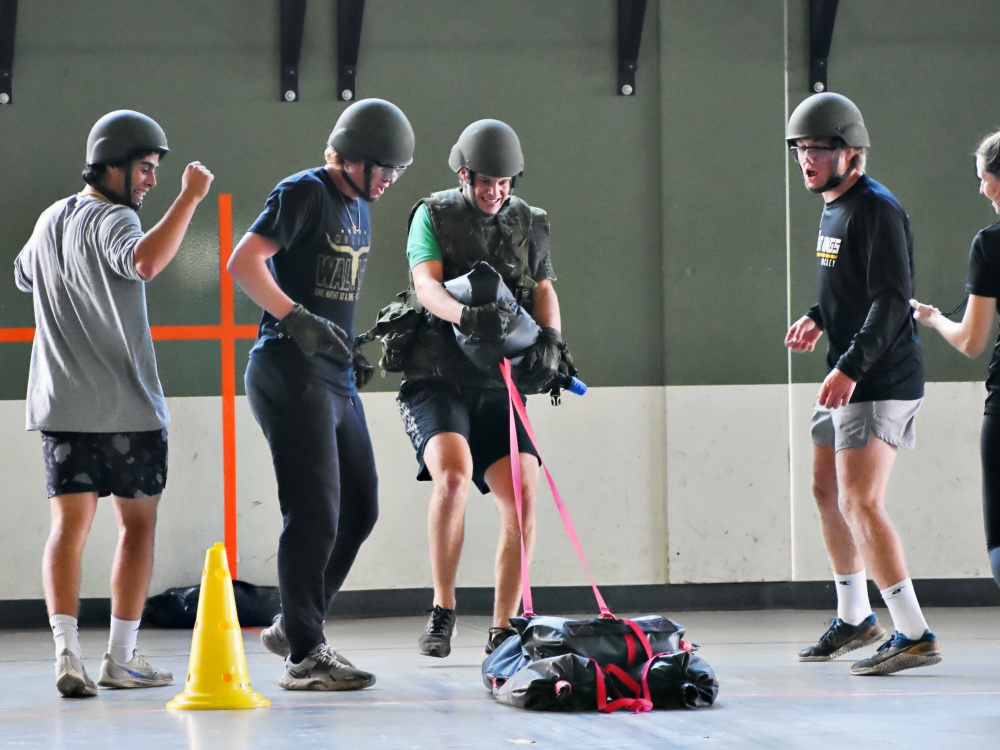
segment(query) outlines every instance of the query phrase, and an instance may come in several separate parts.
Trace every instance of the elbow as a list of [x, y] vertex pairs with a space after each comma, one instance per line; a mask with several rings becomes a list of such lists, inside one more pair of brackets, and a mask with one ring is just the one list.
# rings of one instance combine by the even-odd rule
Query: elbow
[[246, 256], [239, 251], [238, 247], [229, 258], [226, 265], [226, 270], [235, 280], [242, 282], [244, 272], [246, 268]]
[[151, 281], [158, 274], [161, 269], [157, 268], [153, 263], [145, 261], [137, 261], [135, 264], [135, 269], [140, 278], [145, 282]]
[[985, 350], [985, 344], [978, 342], [967, 341], [960, 347], [960, 351], [969, 359], [975, 359]]

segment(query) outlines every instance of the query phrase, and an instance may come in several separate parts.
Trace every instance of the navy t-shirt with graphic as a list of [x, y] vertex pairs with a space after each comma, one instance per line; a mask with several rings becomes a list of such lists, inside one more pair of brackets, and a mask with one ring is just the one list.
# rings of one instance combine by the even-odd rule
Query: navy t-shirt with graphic
[[924, 363], [922, 347], [908, 301], [914, 296], [913, 242], [908, 218], [896, 199], [886, 188], [865, 174], [841, 196], [825, 205], [821, 220], [817, 245], [818, 266], [818, 303], [807, 313], [828, 336], [827, 363], [857, 382], [851, 402], [922, 399], [924, 392]]
[[[970, 251], [969, 270], [966, 290], [969, 294], [996, 299], [1000, 298], [1000, 221], [980, 231], [973, 240]], [[1000, 336], [998, 338], [989, 367], [986, 383], [987, 395], [984, 414], [1000, 414]]]
[[[371, 238], [369, 207], [363, 199], [347, 200], [337, 188], [326, 169], [321, 167], [296, 173], [278, 184], [267, 199], [264, 210], [248, 230], [276, 241], [280, 249], [267, 263], [280, 288], [292, 299], [311, 312], [333, 322], [346, 332], [351, 342], [354, 337], [354, 318], [368, 256]], [[352, 366], [321, 353], [305, 359], [336, 391], [344, 395], [355, 395]], [[264, 310], [259, 328], [255, 350], [268, 346], [297, 346], [284, 338], [279, 339], [275, 317]], [[299, 356], [295, 349], [289, 348], [290, 356]]]

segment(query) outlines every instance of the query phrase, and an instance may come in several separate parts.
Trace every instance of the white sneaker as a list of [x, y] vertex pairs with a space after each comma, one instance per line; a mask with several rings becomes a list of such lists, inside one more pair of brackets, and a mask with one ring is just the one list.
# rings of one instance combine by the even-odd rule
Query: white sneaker
[[272, 625], [261, 630], [260, 639], [263, 646], [270, 652], [282, 657], [287, 657], [290, 652], [290, 645], [284, 630], [282, 615], [275, 615]]
[[359, 690], [373, 685], [376, 680], [375, 676], [345, 663], [339, 659], [337, 653], [326, 644], [321, 644], [312, 650], [302, 663], [296, 664], [286, 657], [286, 670], [278, 684], [281, 688], [288, 690], [312, 690], [323, 691], [346, 690]]
[[64, 649], [60, 654], [55, 664], [56, 682], [57, 689], [63, 697], [74, 698], [92, 697], [97, 695], [97, 687], [87, 674], [82, 661], [68, 649]]
[[124, 664], [119, 664], [108, 652], [103, 657], [98, 685], [108, 688], [137, 688], [165, 686], [172, 682], [172, 673], [163, 671], [154, 667], [148, 662], [143, 654], [137, 650], [134, 654], [132, 660]]

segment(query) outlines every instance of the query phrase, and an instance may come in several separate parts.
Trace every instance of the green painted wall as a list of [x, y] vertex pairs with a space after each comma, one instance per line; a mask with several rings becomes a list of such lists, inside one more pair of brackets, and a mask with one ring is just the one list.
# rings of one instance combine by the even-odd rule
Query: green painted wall
[[[499, 5], [450, 0], [372, 0], [366, 4], [357, 93], [391, 99], [406, 111], [417, 132], [416, 164], [373, 210], [374, 239], [361, 308], [362, 325], [406, 283], [405, 226], [409, 208], [422, 194], [454, 184], [446, 157], [460, 130], [473, 119], [498, 116], [519, 130], [528, 162], [517, 193], [550, 212], [565, 334], [585, 379], [593, 386], [778, 383], [788, 378], [788, 359], [781, 343], [787, 323], [789, 264], [792, 317], [805, 310], [813, 298], [813, 244], [821, 204], [792, 177], [789, 188], [791, 256], [786, 238], [786, 158], [782, 136], [786, 112], [807, 95], [807, 3], [803, 0], [650, 0], [643, 34], [636, 97], [615, 95], [616, 3], [611, 0], [509, 0]], [[235, 238], [253, 221], [274, 183], [293, 171], [320, 164], [326, 137], [345, 104], [336, 100], [334, 4], [310, 2], [300, 73], [300, 102], [278, 100], [278, 4], [272, 0], [158, 1], [19, 3], [13, 103], [0, 110], [0, 269], [0, 326], [31, 326], [30, 298], [15, 291], [10, 265], [44, 207], [78, 188], [86, 135], [94, 120], [111, 109], [134, 107], [162, 123], [173, 148], [142, 214], [150, 227], [175, 197], [184, 163], [199, 158], [217, 174], [212, 195], [201, 208], [178, 260], [148, 288], [153, 324], [210, 324], [218, 321], [217, 193], [233, 194]], [[974, 231], [996, 219], [977, 190], [968, 155], [981, 135], [1000, 125], [995, 70], [997, 22], [994, 2], [964, 0], [961, 13], [935, 0], [841, 2], [830, 60], [830, 85], [857, 101], [872, 132], [871, 174], [895, 192], [911, 215], [917, 242], [918, 293], [943, 307], [958, 303], [963, 293], [967, 248]], [[157, 346], [164, 385], [171, 396], [218, 394], [218, 345], [211, 342], [162, 342]], [[937, 380], [982, 380], [985, 362], [967, 362], [927, 335], [930, 376]], [[29, 345], [0, 343], [0, 399], [23, 399]], [[807, 382], [822, 377], [822, 355], [795, 358], [793, 379]], [[256, 306], [239, 294], [237, 322], [256, 323]], [[375, 379], [375, 389], [394, 390], [394, 379]], [[237, 348], [240, 378], [246, 348]]]

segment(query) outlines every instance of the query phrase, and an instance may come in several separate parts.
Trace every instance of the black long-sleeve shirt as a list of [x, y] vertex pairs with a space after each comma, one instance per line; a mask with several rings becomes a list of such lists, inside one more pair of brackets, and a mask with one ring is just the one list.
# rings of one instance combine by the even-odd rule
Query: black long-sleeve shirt
[[821, 219], [817, 246], [818, 268], [818, 303], [807, 313], [828, 336], [827, 362], [858, 383], [851, 402], [897, 399], [906, 400], [921, 398], [924, 392], [924, 363], [922, 349], [909, 304], [914, 293], [913, 242], [908, 218], [895, 197], [884, 186], [863, 174], [847, 192], [825, 206]]

